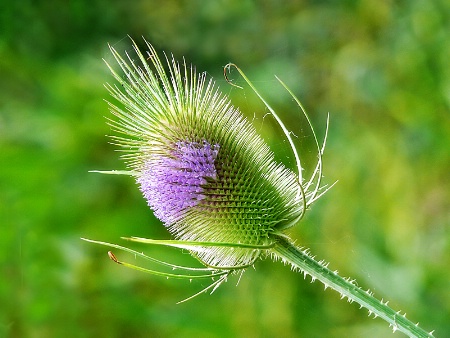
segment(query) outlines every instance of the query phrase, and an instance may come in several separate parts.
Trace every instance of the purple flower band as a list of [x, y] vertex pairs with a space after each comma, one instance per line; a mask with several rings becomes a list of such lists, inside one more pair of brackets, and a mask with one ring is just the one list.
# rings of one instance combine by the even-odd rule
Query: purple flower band
[[145, 168], [137, 181], [144, 196], [147, 200], [149, 205], [154, 211], [155, 214], [167, 227], [180, 219], [188, 209], [197, 205], [206, 197], [203, 193], [203, 186], [207, 184], [209, 178], [212, 180], [216, 179], [216, 172], [215, 161], [220, 147], [216, 144], [213, 146], [205, 140], [201, 143], [186, 141], [180, 141], [176, 143], [170, 155], [166, 156], [160, 156], [152, 158], [146, 163]]

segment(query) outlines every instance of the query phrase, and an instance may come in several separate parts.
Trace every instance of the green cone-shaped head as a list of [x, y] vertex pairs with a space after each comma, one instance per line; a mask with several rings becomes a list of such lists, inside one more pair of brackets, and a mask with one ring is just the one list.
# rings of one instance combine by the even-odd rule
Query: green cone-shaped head
[[[232, 105], [227, 97], [221, 94], [211, 80], [207, 82], [204, 74], [198, 76], [193, 69], [185, 64], [181, 66], [173, 60], [162, 63], [153, 47], [147, 43], [148, 55], [144, 56], [135, 44], [134, 49], [139, 60], [135, 61], [130, 57], [122, 58], [113, 48], [112, 51], [124, 74], [112, 72], [121, 86], [108, 86], [110, 91], [124, 108], [111, 104], [112, 112], [118, 117], [111, 123], [120, 135], [112, 138], [127, 151], [125, 157], [136, 178], [142, 192], [155, 214], [177, 239], [192, 241], [260, 245], [267, 245], [273, 232], [293, 225], [303, 213], [301, 199], [299, 177], [275, 160], [272, 152], [247, 119]], [[204, 246], [195, 253], [205, 264], [218, 267], [233, 267], [252, 264], [260, 250], [226, 246]]]

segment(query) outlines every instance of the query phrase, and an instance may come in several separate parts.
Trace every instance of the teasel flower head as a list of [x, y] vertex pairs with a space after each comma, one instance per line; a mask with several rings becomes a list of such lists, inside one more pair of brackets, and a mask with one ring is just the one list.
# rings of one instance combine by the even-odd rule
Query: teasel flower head
[[123, 58], [114, 48], [110, 48], [121, 69], [121, 73], [109, 67], [120, 86], [112, 85], [107, 86], [112, 95], [122, 106], [110, 103], [111, 111], [117, 117], [110, 122], [118, 135], [113, 136], [114, 142], [125, 151], [124, 157], [150, 207], [177, 240], [208, 244], [204, 246], [198, 245], [192, 253], [207, 266], [219, 268], [249, 266], [261, 255], [261, 248], [269, 247], [273, 242], [272, 236], [296, 224], [303, 215], [306, 209], [318, 196], [318, 183], [312, 185], [312, 180], [320, 181], [321, 172], [320, 149], [318, 163], [313, 179], [303, 184], [299, 160], [297, 174], [276, 161], [273, 153], [254, 127], [205, 74], [197, 74], [194, 68], [184, 62], [180, 65], [174, 58], [164, 55], [164, 63], [153, 47], [147, 41], [148, 52], [145, 56], [133, 41], [137, 61], [127, 54]]
[[233, 272], [242, 272], [262, 255], [267, 255], [291, 265], [293, 269], [322, 282], [326, 288], [334, 289], [350, 302], [356, 302], [373, 314], [387, 321], [394, 331], [399, 330], [412, 337], [433, 337], [433, 332], [427, 332], [392, 309], [382, 300], [376, 299], [371, 291], [362, 290], [352, 279], [340, 277], [336, 271], [332, 271], [324, 261], [316, 261], [307, 249], [297, 247], [284, 231], [300, 221], [308, 207], [331, 187], [322, 186], [322, 159], [328, 128], [328, 118], [324, 140], [320, 146], [309, 118], [300, 102], [286, 85], [277, 78], [298, 105], [310, 127], [317, 149], [317, 162], [309, 178], [303, 179], [300, 158], [289, 131], [275, 112], [259, 93], [252, 83], [236, 65], [228, 64], [224, 69], [225, 78], [231, 85], [239, 87], [229, 81], [227, 71], [234, 67], [282, 128], [295, 157], [296, 172], [276, 161], [273, 153], [252, 125], [205, 74], [197, 74], [194, 68], [184, 62], [180, 64], [165, 54], [162, 61], [152, 46], [145, 41], [148, 51], [145, 56], [133, 41], [135, 56], [123, 56], [111, 47], [115, 59], [120, 67], [116, 70], [107, 63], [119, 85], [106, 85], [116, 102], [109, 105], [115, 118], [109, 120], [116, 133], [112, 138], [123, 151], [129, 170], [102, 172], [113, 174], [124, 174], [133, 176], [153, 212], [173, 235], [176, 240], [155, 240], [133, 237], [127, 240], [156, 245], [165, 245], [189, 250], [205, 266], [200, 268], [177, 265], [156, 259], [138, 251], [119, 245], [93, 240], [88, 241], [125, 251], [154, 263], [171, 271], [154, 270], [124, 262], [109, 251], [109, 257], [116, 263], [138, 270], [166, 277], [195, 279], [212, 278], [212, 283], [198, 293], [184, 300], [188, 300], [207, 290], [215, 290]]

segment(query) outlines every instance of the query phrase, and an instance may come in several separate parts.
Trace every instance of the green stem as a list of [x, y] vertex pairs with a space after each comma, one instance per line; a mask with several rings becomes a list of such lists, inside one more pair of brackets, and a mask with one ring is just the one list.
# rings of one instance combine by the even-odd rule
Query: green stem
[[305, 274], [310, 274], [312, 279], [321, 281], [325, 286], [333, 289], [341, 294], [342, 298], [347, 297], [350, 302], [354, 301], [367, 309], [371, 315], [372, 313], [388, 322], [394, 331], [400, 331], [411, 337], [434, 337], [432, 332], [427, 332], [417, 325], [408, 320], [405, 316], [387, 306], [387, 302], [381, 301], [372, 296], [371, 292], [363, 290], [348, 279], [340, 277], [337, 273], [327, 268], [326, 264], [318, 262], [309, 254], [307, 250], [301, 250], [284, 237], [278, 237], [277, 243], [272, 250], [279, 258], [297, 268]]

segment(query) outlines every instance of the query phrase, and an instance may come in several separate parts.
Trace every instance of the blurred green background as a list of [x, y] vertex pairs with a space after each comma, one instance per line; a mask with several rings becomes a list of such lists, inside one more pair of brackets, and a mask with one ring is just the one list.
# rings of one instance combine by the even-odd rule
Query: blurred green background
[[[81, 237], [121, 243], [120, 236], [169, 238], [169, 234], [152, 215], [131, 177], [90, 174], [90, 170], [125, 169], [105, 134], [111, 133], [104, 116], [109, 116], [103, 84], [112, 79], [101, 58], [111, 61], [107, 42], [121, 51], [130, 49], [129, 35], [140, 41], [142, 35], [159, 50], [170, 52], [209, 73], [245, 114], [252, 118], [280, 159], [289, 162], [286, 143], [260, 103], [249, 90], [232, 89], [223, 79], [222, 67], [230, 61], [240, 66], [295, 133], [307, 169], [315, 156], [307, 126], [297, 107], [274, 78], [274, 73], [284, 80], [302, 101], [322, 138], [328, 111], [332, 122], [325, 157], [325, 183], [339, 183], [312, 207], [305, 219], [290, 232], [299, 245], [310, 247], [312, 253], [345, 276], [355, 277], [361, 287], [372, 289], [378, 297], [390, 300], [389, 304], [440, 337], [450, 336], [450, 237], [449, 233], [450, 187], [450, 86], [449, 1], [438, 1], [176, 1], [40, 1], [2, 1], [0, 15], [0, 337], [402, 337], [402, 333], [393, 333], [382, 320], [369, 318], [366, 311], [340, 300], [339, 296], [284, 266], [266, 258], [239, 278], [232, 278], [212, 295], [202, 295], [182, 305], [174, 304], [201, 289], [206, 284], [161, 278], [131, 271], [108, 260], [105, 248], [81, 241]], [[194, 263], [189, 256], [172, 250], [138, 247], [155, 256], [181, 263]], [[235, 71], [230, 76], [240, 82]]]

